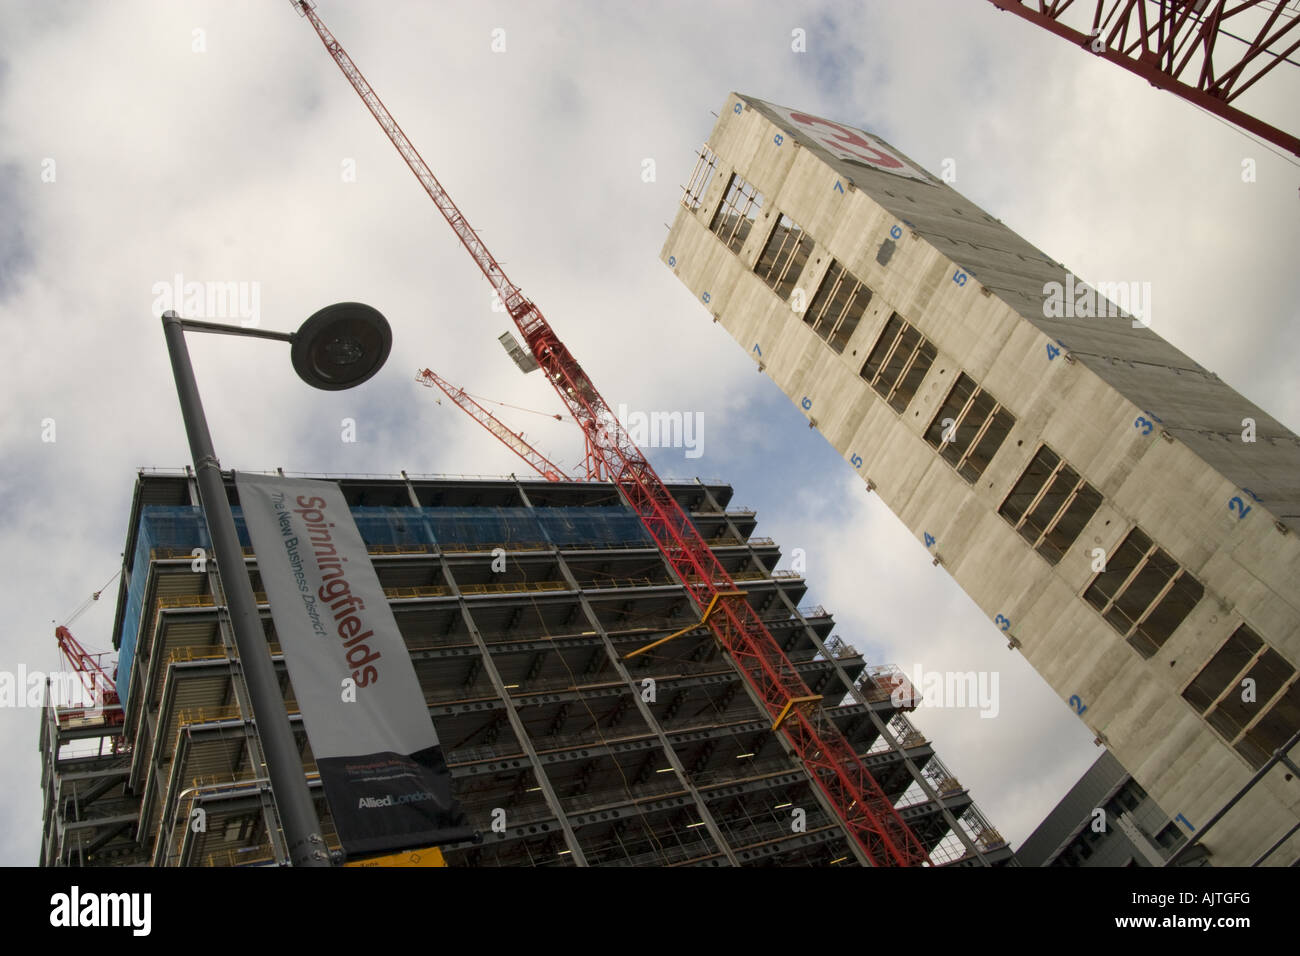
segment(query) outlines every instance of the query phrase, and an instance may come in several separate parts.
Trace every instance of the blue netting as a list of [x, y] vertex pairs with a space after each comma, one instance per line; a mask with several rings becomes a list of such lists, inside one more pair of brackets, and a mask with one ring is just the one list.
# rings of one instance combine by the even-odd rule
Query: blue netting
[[[170, 548], [184, 551], [209, 547], [208, 533], [200, 508], [189, 506], [165, 506], [149, 505], [142, 508], [136, 546], [131, 565], [132, 570], [125, 608], [118, 657], [116, 682], [124, 708], [128, 704], [131, 670], [141, 619], [151, 551], [157, 548]], [[236, 523], [241, 533], [241, 540], [246, 539], [241, 520]]]
[[554, 544], [561, 547], [588, 544], [654, 544], [637, 515], [628, 508], [620, 505], [613, 506], [540, 508], [533, 510], [541, 526]]
[[429, 523], [438, 542], [447, 545], [503, 544], [512, 542], [527, 543], [538, 543], [546, 541], [533, 509], [525, 507], [485, 507], [481, 508], [427, 508], [421, 509]]
[[651, 540], [636, 514], [622, 505], [592, 507], [583, 506], [530, 508], [526, 507], [425, 508], [423, 513], [433, 529], [435, 538], [444, 545], [465, 545], [549, 542], [561, 547], [585, 545], [651, 544]]
[[[637, 515], [622, 505], [535, 508], [517, 507], [446, 508], [355, 507], [350, 510], [366, 546], [391, 546], [441, 543], [445, 545], [500, 545], [551, 542], [557, 546], [653, 544]], [[118, 652], [117, 685], [125, 707], [129, 693], [131, 669], [143, 610], [144, 591], [152, 549], [162, 548], [188, 552], [195, 548], [211, 548], [206, 526], [199, 507], [146, 505], [142, 509]], [[235, 522], [242, 547], [251, 546], [239, 507], [234, 507]]]
[[365, 506], [358, 506], [350, 509], [363, 541], [369, 546], [386, 546], [432, 544], [434, 540], [422, 518], [420, 510], [412, 508]]

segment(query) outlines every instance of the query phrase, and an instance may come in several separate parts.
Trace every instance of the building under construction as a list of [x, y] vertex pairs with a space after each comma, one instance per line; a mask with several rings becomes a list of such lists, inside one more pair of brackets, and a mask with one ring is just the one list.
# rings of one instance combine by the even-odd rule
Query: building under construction
[[887, 142], [844, 123], [732, 93], [697, 160], [660, 257], [703, 306], [803, 413], [981, 609], [1011, 647], [1021, 652], [1150, 795], [1217, 864], [1290, 864], [1300, 858], [1300, 769], [1287, 752], [1300, 738], [1300, 437], [1149, 329], [1150, 287], [1129, 277], [1091, 287]]
[[[442, 848], [448, 865], [854, 865], [868, 862], [728, 654], [724, 653], [660, 550], [611, 482], [401, 477], [338, 478], [417, 671], [461, 803], [481, 838]], [[41, 865], [280, 865], [288, 860], [194, 482], [189, 472], [142, 471], [136, 482], [113, 632], [121, 717], [45, 708], [41, 732], [45, 803]], [[844, 735], [934, 864], [995, 865], [1012, 861], [1011, 851], [905, 714], [911, 702], [901, 675], [887, 666], [868, 667], [853, 646], [833, 635], [834, 620], [823, 608], [799, 606], [807, 587], [800, 575], [772, 570], [780, 557], [776, 542], [754, 536], [755, 513], [731, 506], [732, 489], [719, 481], [668, 482], [667, 487]], [[246, 561], [327, 842], [338, 847], [250, 548]], [[627, 656], [681, 630], [679, 637], [634, 656]]]

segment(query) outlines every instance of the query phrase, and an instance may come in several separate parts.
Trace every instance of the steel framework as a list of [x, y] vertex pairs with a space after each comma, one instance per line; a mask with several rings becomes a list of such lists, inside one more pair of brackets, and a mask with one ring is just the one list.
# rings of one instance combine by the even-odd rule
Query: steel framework
[[578, 363], [539, 310], [510, 279], [448, 195], [344, 49], [320, 20], [310, 0], [292, 0], [295, 9], [309, 20], [326, 49], [460, 239], [505, 306], [527, 345], [586, 437], [589, 463], [615, 484], [641, 520], [700, 611], [715, 607], [707, 622], [775, 723], [780, 728], [868, 862], [874, 865], [920, 866], [928, 861], [927, 851], [899, 814], [760, 619]]
[[[1300, 139], [1234, 104], [1240, 96], [1300, 48], [1300, 9], [1287, 9], [1293, 0], [1092, 0], [1075, 4], [1075, 0], [989, 0], [993, 5], [1049, 31], [1254, 134], [1300, 156]], [[1091, 7], [1092, 16], [1085, 26], [1082, 12]], [[1228, 30], [1239, 25], [1240, 34]]]
[[107, 653], [89, 654], [66, 626], [58, 626], [55, 631], [57, 643], [95, 706], [84, 711], [65, 710], [63, 716], [75, 718], [87, 716], [93, 711], [103, 718], [107, 725], [123, 724], [124, 717], [115, 683], [103, 667], [101, 661], [111, 656]]

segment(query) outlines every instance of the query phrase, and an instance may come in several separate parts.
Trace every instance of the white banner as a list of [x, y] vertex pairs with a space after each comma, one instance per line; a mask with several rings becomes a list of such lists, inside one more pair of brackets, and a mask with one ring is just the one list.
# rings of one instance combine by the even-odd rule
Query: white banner
[[333, 482], [237, 474], [236, 485], [280, 645], [340, 838], [349, 854], [381, 852], [466, 839], [472, 835], [453, 796], [438, 740], [410, 657], [344, 497]]

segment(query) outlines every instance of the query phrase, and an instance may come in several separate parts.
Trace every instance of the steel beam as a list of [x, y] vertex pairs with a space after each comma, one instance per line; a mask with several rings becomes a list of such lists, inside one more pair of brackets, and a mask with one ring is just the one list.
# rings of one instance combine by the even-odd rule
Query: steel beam
[[[1234, 105], [1235, 100], [1300, 48], [1300, 16], [1282, 0], [1166, 0], [1157, 4], [1141, 0], [1093, 0], [1093, 4], [1081, 3], [1075, 10], [1093, 7], [1088, 32], [1062, 21], [1074, 0], [989, 0], [994, 6], [1050, 32], [1251, 133], [1300, 156], [1300, 137], [1285, 131]], [[1253, 9], [1260, 14], [1253, 30], [1238, 38], [1227, 29], [1228, 21]], [[1232, 49], [1234, 54], [1223, 55], [1223, 48]]]

